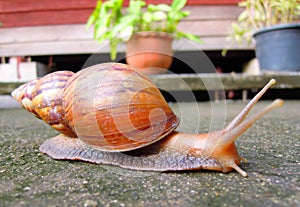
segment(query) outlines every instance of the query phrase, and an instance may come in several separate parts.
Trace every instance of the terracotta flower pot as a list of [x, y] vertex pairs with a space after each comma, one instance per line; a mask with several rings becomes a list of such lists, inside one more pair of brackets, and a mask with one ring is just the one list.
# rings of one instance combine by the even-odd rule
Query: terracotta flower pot
[[127, 42], [126, 59], [127, 64], [143, 70], [141, 71], [148, 74], [165, 73], [172, 63], [173, 59], [172, 43], [173, 39], [172, 35], [166, 33], [158, 32], [142, 32], [134, 34]]

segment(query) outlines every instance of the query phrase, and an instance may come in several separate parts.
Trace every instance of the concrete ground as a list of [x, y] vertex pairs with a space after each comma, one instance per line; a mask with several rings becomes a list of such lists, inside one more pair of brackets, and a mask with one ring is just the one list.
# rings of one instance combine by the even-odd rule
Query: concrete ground
[[[163, 173], [134, 171], [112, 166], [90, 164], [78, 161], [56, 161], [39, 152], [39, 145], [46, 139], [57, 134], [51, 128], [22, 109], [0, 109], [0, 206], [185, 206], [300, 206], [300, 113], [299, 109], [300, 101], [286, 101], [284, 106], [269, 114], [258, 122], [245, 134], [237, 140], [237, 147], [241, 155], [249, 160], [249, 163], [241, 166], [250, 175], [246, 179], [236, 172], [225, 174], [218, 172], [207, 171], [171, 173]], [[219, 129], [239, 112], [246, 103], [238, 101], [225, 103], [190, 103], [170, 104], [174, 110], [182, 119], [179, 130], [189, 132], [206, 132], [212, 129]], [[270, 101], [261, 101], [254, 110], [261, 108]]]

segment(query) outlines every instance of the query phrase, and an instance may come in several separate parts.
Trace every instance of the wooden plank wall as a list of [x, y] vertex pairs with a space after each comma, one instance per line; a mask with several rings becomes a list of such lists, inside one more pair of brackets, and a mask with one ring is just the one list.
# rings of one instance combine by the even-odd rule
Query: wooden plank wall
[[[85, 23], [88, 17], [92, 11], [96, 4], [97, 0], [70, 0], [66, 1], [56, 0], [8, 0], [0, 0], [0, 20], [2, 23], [2, 27], [13, 27], [28, 26], [45, 25], [68, 24], [72, 24]], [[239, 0], [188, 0], [187, 5], [236, 5]], [[156, 4], [161, 3], [171, 3], [173, 0], [146, 0], [147, 3], [152, 3]], [[129, 0], [125, 0], [125, 6], [128, 5]]]
[[69, 24], [73, 24], [84, 23], [93, 9], [96, 4], [96, 0], [67, 0], [69, 1], [54, 0], [0, 0], [0, 20], [2, 23], [2, 27], [14, 27], [29, 26], [46, 25]]
[[[98, 45], [92, 38], [92, 28], [88, 31], [85, 27], [85, 22], [92, 11], [95, 4], [96, 0], [70, 0], [67, 5], [60, 3], [67, 1], [53, 0], [48, 0], [38, 1], [30, 0], [26, 1], [22, 0], [14, 0], [10, 1], [0, 0], [0, 22], [4, 23], [0, 30], [0, 56], [15, 56], [19, 55], [23, 56], [44, 55], [67, 54], [105, 53], [109, 52], [108, 42]], [[191, 44], [184, 40], [174, 42], [174, 50], [194, 50], [200, 48], [204, 50], [220, 50], [227, 45], [225, 39], [228, 34], [231, 22], [237, 17], [241, 10], [236, 4], [238, 0], [217, 0], [211, 1], [205, 0], [189, 0], [186, 9], [190, 11], [191, 15], [178, 26], [183, 31], [199, 35], [204, 40], [205, 44], [199, 45]], [[236, 48], [249, 49], [252, 47], [246, 46], [230, 45], [229, 48]], [[162, 0], [151, 0], [151, 3], [160, 3]], [[124, 50], [124, 44], [119, 47], [120, 52]], [[213, 1], [215, 5], [210, 5]], [[18, 2], [18, 7], [14, 6]]]

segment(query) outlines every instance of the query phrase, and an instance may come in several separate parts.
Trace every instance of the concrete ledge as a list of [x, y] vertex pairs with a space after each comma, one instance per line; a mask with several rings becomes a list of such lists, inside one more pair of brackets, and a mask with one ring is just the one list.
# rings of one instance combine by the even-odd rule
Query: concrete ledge
[[0, 82], [0, 94], [10, 94], [12, 91], [24, 83], [22, 82]]
[[[219, 90], [230, 90], [253, 89], [262, 88], [269, 80], [273, 78], [277, 80], [277, 84], [272, 88], [279, 89], [291, 89], [300, 88], [300, 73], [284, 73], [268, 74], [254, 75], [238, 74], [235, 73], [231, 74], [163, 74], [150, 76], [150, 77], [158, 88], [167, 91], [196, 91]], [[0, 82], [0, 94], [9, 94], [17, 87], [23, 83], [19, 82]]]
[[19, 103], [9, 95], [0, 95], [0, 109], [11, 108], [21, 108], [21, 107], [20, 103]]
[[234, 73], [232, 74], [182, 74], [178, 75], [174, 74], [167, 74], [151, 76], [151, 78], [158, 88], [168, 91], [182, 91], [191, 90], [195, 91], [210, 90], [230, 90], [251, 89], [255, 89], [263, 87], [269, 80], [273, 78], [277, 80], [277, 84], [273, 88], [279, 89], [283, 89], [300, 88], [300, 73], [283, 73], [254, 75], [238, 74]]

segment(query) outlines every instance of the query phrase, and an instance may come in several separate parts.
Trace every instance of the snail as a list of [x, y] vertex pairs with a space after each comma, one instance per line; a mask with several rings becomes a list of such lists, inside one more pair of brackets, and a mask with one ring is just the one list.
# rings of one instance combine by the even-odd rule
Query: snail
[[273, 78], [265, 86], [228, 125], [222, 130], [205, 134], [194, 134], [182, 133], [175, 130], [179, 123], [179, 119], [174, 113], [165, 100], [162, 95], [149, 78], [138, 72], [133, 67], [120, 63], [106, 63], [92, 66], [75, 73], [67, 71], [57, 71], [23, 85], [13, 91], [12, 96], [20, 102], [22, 106], [55, 129], [61, 134], [44, 141], [40, 147], [40, 151], [55, 159], [79, 160], [94, 163], [116, 165], [121, 167], [135, 170], [156, 171], [205, 170], [214, 170], [226, 173], [235, 170], [243, 176], [247, 176], [246, 172], [239, 167], [240, 163], [248, 161], [239, 155], [234, 142], [242, 134], [257, 120], [271, 110], [284, 104], [281, 99], [277, 99], [246, 120], [246, 116], [263, 94], [276, 82]]

